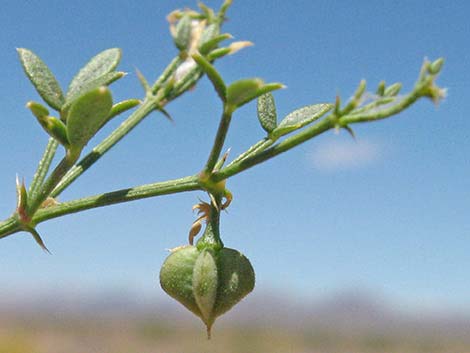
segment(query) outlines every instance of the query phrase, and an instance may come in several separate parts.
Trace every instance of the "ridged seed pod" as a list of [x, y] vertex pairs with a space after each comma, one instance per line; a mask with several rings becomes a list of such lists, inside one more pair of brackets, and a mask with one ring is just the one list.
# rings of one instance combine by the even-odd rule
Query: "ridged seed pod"
[[185, 246], [171, 253], [162, 266], [160, 273], [160, 283], [165, 292], [178, 301], [196, 315], [201, 318], [207, 328], [208, 337], [210, 337], [211, 328], [216, 318], [229, 310], [243, 298], [253, 290], [255, 283], [255, 274], [250, 262], [243, 254], [236, 250], [228, 248], [223, 248], [219, 250], [207, 249], [200, 250], [195, 246]]

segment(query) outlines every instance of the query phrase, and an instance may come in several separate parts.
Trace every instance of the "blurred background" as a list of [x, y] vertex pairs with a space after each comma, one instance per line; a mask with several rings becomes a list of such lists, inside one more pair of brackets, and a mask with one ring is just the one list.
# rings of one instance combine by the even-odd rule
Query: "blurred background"
[[[234, 0], [225, 29], [238, 40], [252, 40], [256, 45], [215, 64], [227, 82], [253, 76], [284, 83], [288, 88], [275, 93], [279, 118], [300, 106], [333, 101], [337, 93], [346, 101], [362, 78], [367, 79], [369, 91], [374, 92], [380, 80], [403, 82], [405, 92], [411, 88], [424, 58], [445, 57], [446, 63], [438, 85], [448, 88], [448, 98], [437, 107], [429, 101], [421, 101], [401, 115], [379, 123], [356, 126], [357, 143], [347, 133], [328, 133], [229, 181], [235, 199], [222, 220], [221, 230], [225, 245], [242, 251], [251, 259], [257, 274], [257, 289], [215, 324], [212, 341], [207, 342], [202, 322], [164, 294], [158, 283], [158, 271], [167, 254], [166, 250], [185, 243], [194, 218], [190, 207], [207, 196], [202, 193], [187, 193], [97, 209], [43, 223], [38, 228], [53, 256], [43, 253], [28, 234], [17, 234], [0, 240], [0, 353], [47, 352], [382, 352], [470, 352], [470, 256], [470, 168], [469, 71], [469, 4], [464, 1], [368, 1], [358, 2], [322, 1], [262, 1]], [[130, 74], [112, 86], [115, 100], [143, 96], [134, 71], [137, 67], [152, 82], [176, 53], [164, 16], [176, 8], [197, 7], [196, 1], [82, 1], [78, 2], [3, 0], [0, 15], [0, 100], [2, 107], [0, 122], [0, 218], [7, 218], [15, 208], [15, 174], [30, 182], [48, 138], [24, 105], [29, 100], [41, 100], [23, 73], [14, 48], [27, 47], [42, 57], [65, 88], [78, 69], [93, 55], [111, 46], [124, 49], [120, 69]], [[196, 173], [205, 161], [217, 127], [220, 106], [210, 84], [204, 78], [195, 89], [167, 107], [175, 122], [171, 123], [154, 113], [61, 196], [62, 201]], [[237, 112], [226, 145], [233, 158], [264, 136], [256, 118], [254, 103]], [[89, 149], [123, 120], [112, 121], [89, 145]], [[217, 9], [221, 1], [205, 1]]]

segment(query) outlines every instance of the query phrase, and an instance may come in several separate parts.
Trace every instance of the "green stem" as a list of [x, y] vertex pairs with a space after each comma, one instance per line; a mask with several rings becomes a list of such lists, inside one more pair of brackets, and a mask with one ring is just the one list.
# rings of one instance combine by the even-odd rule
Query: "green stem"
[[38, 191], [37, 196], [31, 200], [31, 204], [28, 205], [28, 214], [33, 215], [39, 208], [44, 201], [50, 196], [52, 191], [62, 179], [74, 164], [78, 158], [78, 155], [73, 155], [68, 153], [61, 161], [54, 170], [41, 187]]
[[[52, 197], [56, 197], [75, 180], [95, 163], [109, 150], [132, 130], [147, 116], [157, 107], [163, 106], [162, 101], [170, 102], [183, 93], [190, 87], [194, 85], [201, 76], [191, 71], [185, 78], [185, 85], [176, 87], [168, 97], [161, 97], [157, 94], [156, 96], [147, 96], [143, 103], [117, 128], [106, 138], [100, 143], [74, 167], [72, 167], [62, 180], [54, 189], [51, 194]], [[180, 58], [175, 58], [165, 71], [156, 82], [152, 89], [160, 87], [165, 80], [167, 80], [181, 62]]]
[[210, 248], [217, 251], [223, 248], [224, 246], [223, 242], [220, 236], [220, 232], [219, 228], [220, 224], [220, 210], [221, 198], [213, 194], [214, 200], [217, 204], [217, 206], [211, 202], [210, 209], [209, 217], [204, 233], [198, 241], [196, 245], [199, 250]]
[[353, 123], [366, 122], [380, 120], [399, 113], [411, 105], [423, 96], [422, 91], [432, 83], [433, 78], [434, 77], [430, 76], [425, 78], [422, 82], [418, 83], [410, 94], [405, 96], [395, 104], [394, 104], [389, 107], [374, 109], [365, 112], [355, 113], [341, 117], [339, 120], [340, 124], [344, 124], [345, 125]]
[[17, 217], [15, 216], [11, 216], [11, 217], [2, 222], [0, 222], [0, 239], [17, 232], [21, 230], [21, 226], [19, 221]]
[[[147, 198], [190, 191], [201, 190], [197, 176], [189, 176], [183, 178], [139, 186], [115, 191], [58, 204], [58, 205], [40, 209], [33, 215], [32, 224], [38, 224], [47, 220], [90, 209]], [[23, 230], [21, 225], [16, 216], [13, 216], [0, 223], [0, 239]]]
[[170, 63], [160, 76], [156, 81], [152, 87], [152, 93], [156, 94], [158, 90], [162, 87], [162, 84], [166, 82], [171, 75], [175, 72], [178, 67], [182, 62], [182, 59], [178, 56], [177, 55]]
[[206, 165], [203, 170], [203, 173], [207, 175], [211, 174], [219, 158], [222, 149], [224, 144], [228, 129], [229, 128], [232, 116], [232, 112], [231, 112], [224, 108], [224, 109], [219, 125], [213, 146], [209, 155]]
[[149, 184], [131, 188], [123, 189], [98, 195], [87, 197], [69, 202], [61, 203], [58, 205], [38, 210], [33, 218], [33, 222], [39, 223], [49, 219], [56, 218], [65, 215], [78, 212], [89, 209], [146, 198], [195, 190], [201, 190], [197, 176], [184, 177], [184, 178]]
[[253, 145], [246, 151], [241, 154], [227, 165], [227, 167], [229, 167], [259, 152], [271, 146], [275, 141], [268, 138], [264, 138], [264, 139], [259, 141], [255, 144]]
[[59, 143], [53, 138], [49, 138], [49, 140], [39, 164], [30, 186], [29, 192], [28, 192], [30, 199], [36, 199], [38, 191], [45, 179], [50, 167], [50, 165], [54, 157], [58, 147]]
[[304, 142], [334, 127], [334, 121], [329, 116], [316, 124], [289, 138], [272, 147], [262, 151], [238, 162], [224, 168], [213, 174], [212, 181], [217, 182], [224, 180], [243, 171], [263, 162], [291, 149]]
[[341, 117], [337, 117], [333, 114], [327, 117], [316, 124], [289, 138], [270, 148], [262, 150], [259, 146], [253, 152], [249, 153], [243, 158], [234, 163], [234, 162], [219, 171], [214, 173], [211, 180], [216, 183], [226, 179], [254, 166], [274, 157], [336, 126], [345, 127], [349, 124], [381, 120], [400, 113], [414, 103], [420, 98], [429, 94], [429, 90], [433, 83], [434, 78], [433, 74], [421, 79], [416, 84], [413, 90], [408, 94], [391, 106], [375, 110], [358, 113], [354, 111]]

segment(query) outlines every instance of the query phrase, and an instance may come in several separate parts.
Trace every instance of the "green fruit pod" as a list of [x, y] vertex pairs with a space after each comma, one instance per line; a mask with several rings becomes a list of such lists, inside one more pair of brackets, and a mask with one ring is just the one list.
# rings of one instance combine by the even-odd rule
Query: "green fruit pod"
[[255, 274], [251, 263], [243, 254], [236, 250], [228, 248], [223, 248], [219, 250], [208, 248], [199, 249], [195, 246], [186, 246], [174, 250], [165, 261], [160, 272], [160, 284], [164, 291], [196, 315], [201, 318], [207, 328], [208, 339], [210, 337], [212, 325], [217, 317], [228, 311], [254, 289], [255, 283]]

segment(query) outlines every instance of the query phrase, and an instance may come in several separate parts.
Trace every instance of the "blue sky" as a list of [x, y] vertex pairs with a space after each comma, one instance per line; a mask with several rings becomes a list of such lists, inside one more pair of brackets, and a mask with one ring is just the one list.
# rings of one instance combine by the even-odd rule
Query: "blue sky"
[[[225, 29], [239, 40], [252, 40], [256, 45], [217, 63], [217, 67], [227, 81], [253, 76], [284, 83], [288, 88], [275, 94], [280, 117], [296, 108], [312, 103], [331, 102], [337, 93], [347, 100], [361, 78], [366, 78], [372, 92], [380, 80], [404, 82], [405, 91], [411, 88], [424, 58], [447, 58], [439, 84], [448, 88], [448, 98], [437, 108], [429, 101], [422, 101], [398, 117], [375, 124], [355, 126], [358, 142], [354, 143], [347, 134], [327, 133], [272, 161], [231, 179], [228, 185], [236, 198], [221, 223], [225, 244], [243, 251], [255, 265], [259, 292], [274, 290], [306, 296], [323, 296], [345, 288], [364, 288], [384, 295], [400, 305], [436, 309], [449, 308], [470, 311], [470, 256], [470, 141], [469, 98], [470, 78], [468, 60], [470, 56], [468, 15], [470, 7], [466, 1], [364, 1], [360, 2], [318, 1], [260, 1], [234, 0]], [[123, 57], [120, 69], [131, 73], [112, 87], [115, 100], [143, 95], [134, 73], [137, 67], [152, 81], [176, 53], [169, 35], [165, 17], [173, 8], [196, 7], [195, 1], [83, 1], [74, 3], [6, 0], [2, 5], [0, 47], [2, 119], [0, 125], [0, 219], [9, 216], [15, 207], [15, 173], [30, 181], [47, 138], [25, 107], [25, 102], [39, 98], [19, 67], [15, 47], [27, 47], [42, 57], [65, 87], [76, 72], [91, 56], [108, 47], [122, 47]], [[121, 289], [161, 296], [156, 276], [169, 248], [183, 244], [194, 217], [190, 209], [204, 193], [185, 193], [89, 211], [41, 224], [38, 228], [53, 255], [43, 254], [27, 234], [19, 234], [0, 240], [0, 279], [14, 288], [28, 291]], [[175, 121], [173, 125], [157, 114], [152, 115], [61, 196], [63, 200], [193, 174], [202, 167], [212, 142], [220, 111], [217, 98], [206, 79], [193, 91], [167, 107]], [[225, 147], [231, 147], [233, 157], [264, 136], [252, 104], [237, 112]], [[90, 144], [94, 144], [120, 122], [115, 121]], [[206, 3], [217, 8], [218, 0]]]

